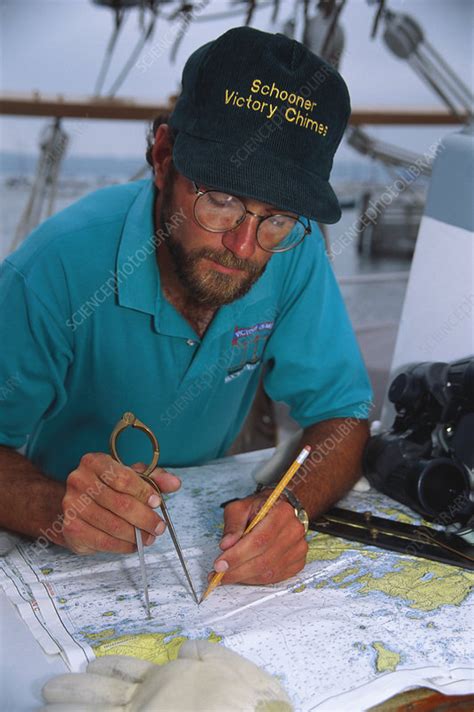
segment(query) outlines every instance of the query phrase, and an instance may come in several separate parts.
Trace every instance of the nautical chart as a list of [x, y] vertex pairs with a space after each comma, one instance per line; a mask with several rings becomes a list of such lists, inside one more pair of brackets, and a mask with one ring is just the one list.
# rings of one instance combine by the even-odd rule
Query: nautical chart
[[[0, 582], [47, 653], [60, 653], [73, 671], [83, 669], [87, 660], [106, 654], [132, 655], [162, 664], [174, 658], [185, 638], [203, 638], [223, 644], [280, 677], [297, 710], [357, 710], [373, 704], [383, 697], [419, 683], [457, 692], [474, 691], [471, 642], [474, 617], [473, 574], [462, 569], [373, 548], [318, 533], [310, 533], [308, 562], [301, 574], [283, 583], [269, 586], [220, 586], [199, 608], [194, 602], [167, 533], [146, 550], [153, 619], [146, 619], [137, 555], [80, 557], [52, 545], [39, 554], [26, 540], [0, 562]], [[181, 490], [166, 500], [199, 596], [206, 589], [208, 573], [216, 556], [222, 525], [221, 501], [250, 493], [255, 488], [252, 473], [269, 451], [228, 458], [203, 467], [175, 470], [183, 482]], [[405, 508], [372, 491], [350, 493], [341, 506], [408, 521], [415, 521]], [[350, 692], [352, 702], [345, 708], [344, 700]]]

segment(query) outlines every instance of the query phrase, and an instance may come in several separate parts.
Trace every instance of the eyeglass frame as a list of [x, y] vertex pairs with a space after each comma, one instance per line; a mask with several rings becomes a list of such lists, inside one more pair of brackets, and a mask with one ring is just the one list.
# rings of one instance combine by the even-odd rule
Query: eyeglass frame
[[[196, 221], [202, 228], [212, 233], [228, 232], [237, 229], [245, 220], [248, 214], [259, 219], [256, 231], [256, 239], [259, 246], [263, 250], [272, 254], [279, 253], [283, 253], [291, 250], [300, 245], [307, 236], [312, 233], [310, 221], [307, 217], [308, 225], [306, 226], [300, 219], [285, 213], [276, 213], [269, 215], [263, 216], [248, 210], [239, 197], [227, 192], [212, 188], [201, 190], [198, 186], [195, 181], [191, 181], [194, 187], [194, 191], [196, 195], [193, 206], [193, 214]], [[196, 206], [200, 198], [210, 192], [219, 193], [230, 196], [241, 204], [244, 211], [241, 220], [231, 228], [226, 230], [214, 229], [204, 226], [198, 219], [196, 215]], [[293, 245], [285, 248], [274, 250], [267, 249], [260, 243], [258, 235], [260, 226], [264, 220], [277, 216], [281, 216], [289, 218], [299, 223], [304, 228], [304, 233], [300, 240]]]

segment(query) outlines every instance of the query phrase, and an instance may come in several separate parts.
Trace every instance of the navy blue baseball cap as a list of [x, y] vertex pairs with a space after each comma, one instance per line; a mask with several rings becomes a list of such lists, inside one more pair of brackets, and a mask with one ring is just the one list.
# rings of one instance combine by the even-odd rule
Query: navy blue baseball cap
[[345, 82], [335, 69], [300, 43], [281, 34], [271, 34], [247, 27], [238, 27], [230, 30], [215, 40], [204, 45], [191, 55], [183, 70], [182, 91], [168, 122], [177, 133], [172, 157], [178, 171], [198, 184], [268, 203], [276, 207], [325, 223], [336, 223], [341, 217], [340, 206], [329, 181], [335, 153], [340, 143], [350, 115], [350, 98]]

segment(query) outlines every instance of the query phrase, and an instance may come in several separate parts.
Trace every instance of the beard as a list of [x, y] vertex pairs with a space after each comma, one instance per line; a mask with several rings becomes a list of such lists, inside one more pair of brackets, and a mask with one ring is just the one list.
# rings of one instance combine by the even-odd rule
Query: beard
[[[168, 229], [164, 247], [168, 249], [177, 276], [191, 299], [202, 306], [217, 308], [243, 297], [263, 274], [266, 268], [266, 264], [262, 265], [254, 262], [236, 257], [232, 252], [225, 248], [215, 250], [207, 247], [191, 249], [185, 249], [180, 239], [173, 234], [172, 230]], [[160, 219], [161, 227], [172, 224], [172, 190], [173, 176], [170, 174], [163, 189], [163, 198]], [[226, 274], [210, 268], [203, 268], [202, 262], [209, 259], [225, 267], [241, 270], [240, 274]], [[216, 242], [220, 239], [216, 236]]]
[[[174, 236], [170, 236], [166, 242], [168, 249], [173, 260], [175, 270], [177, 275], [190, 297], [201, 305], [216, 308], [234, 301], [244, 296], [265, 271], [266, 265], [255, 265], [235, 257], [230, 251], [213, 250], [209, 248], [198, 248], [186, 251], [181, 243]], [[242, 270], [242, 274], [224, 274], [211, 268], [202, 269], [202, 263], [204, 259], [209, 259], [225, 267]]]

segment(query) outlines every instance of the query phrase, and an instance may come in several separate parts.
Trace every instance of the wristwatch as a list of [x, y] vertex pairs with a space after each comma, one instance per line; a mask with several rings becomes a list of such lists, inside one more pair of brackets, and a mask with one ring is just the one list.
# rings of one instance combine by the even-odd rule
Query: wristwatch
[[[304, 527], [305, 535], [309, 528], [309, 516], [296, 495], [292, 491], [285, 487], [282, 492], [281, 496], [285, 496], [288, 502], [294, 509], [295, 515], [300, 522]], [[265, 489], [273, 489], [276, 487], [272, 485], [266, 485], [262, 483], [258, 483], [255, 493], [259, 493]]]

